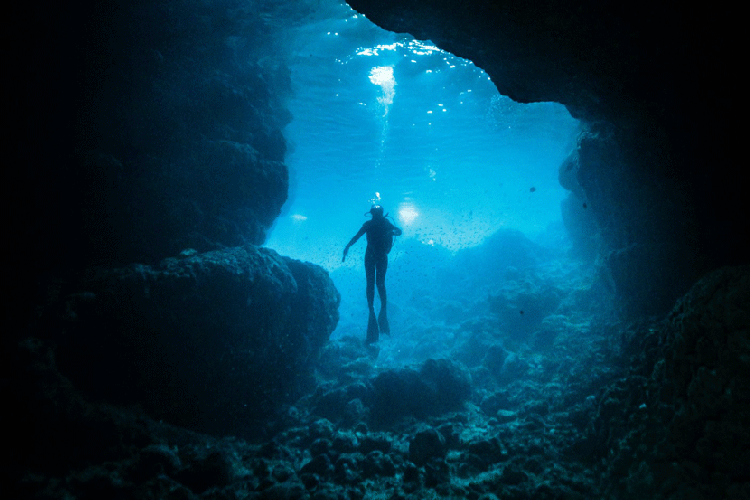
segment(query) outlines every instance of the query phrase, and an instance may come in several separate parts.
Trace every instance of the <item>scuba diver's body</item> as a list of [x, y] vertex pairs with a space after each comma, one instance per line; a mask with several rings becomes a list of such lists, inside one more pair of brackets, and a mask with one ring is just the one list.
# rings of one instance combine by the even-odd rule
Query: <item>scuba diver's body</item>
[[[386, 310], [386, 299], [385, 278], [388, 262], [388, 254], [392, 248], [393, 237], [401, 235], [402, 231], [391, 223], [383, 214], [383, 210], [381, 206], [376, 205], [371, 208], [372, 219], [365, 222], [361, 228], [345, 247], [342, 262], [346, 259], [349, 247], [356, 243], [361, 236], [366, 235], [367, 245], [365, 256], [366, 284], [366, 294], [369, 311], [368, 325], [366, 343], [370, 344], [377, 341], [379, 336], [379, 331], [388, 334], [390, 333]], [[376, 321], [374, 309], [374, 290], [377, 285], [381, 306], [380, 312]]]

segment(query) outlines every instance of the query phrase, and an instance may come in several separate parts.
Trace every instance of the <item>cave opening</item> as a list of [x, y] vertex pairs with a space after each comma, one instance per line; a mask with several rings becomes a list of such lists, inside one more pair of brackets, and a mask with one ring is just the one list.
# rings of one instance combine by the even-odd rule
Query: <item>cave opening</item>
[[[382, 204], [397, 226], [405, 230], [391, 251], [388, 275], [389, 302], [393, 305], [394, 323], [409, 329], [412, 318], [428, 313], [411, 311], [413, 294], [429, 294], [436, 302], [461, 301], [464, 291], [442, 287], [440, 273], [461, 273], [459, 260], [451, 262], [464, 249], [479, 248], [492, 234], [517, 232], [528, 244], [551, 250], [552, 259], [562, 258], [571, 248], [562, 221], [561, 206], [572, 194], [560, 185], [558, 169], [575, 147], [581, 124], [557, 103], [519, 104], [500, 94], [486, 73], [469, 61], [437, 48], [432, 43], [383, 30], [345, 5], [333, 3], [330, 11], [292, 29], [288, 39], [293, 94], [288, 105], [293, 118], [284, 131], [290, 149], [285, 160], [290, 170], [290, 195], [265, 244], [282, 254], [326, 267], [342, 295], [339, 327], [333, 336], [357, 335], [367, 314], [364, 296], [364, 243], [354, 246], [346, 263], [341, 263], [342, 248], [360, 227], [372, 202]], [[501, 270], [518, 266], [522, 256], [499, 254], [491, 266]], [[503, 271], [466, 267], [465, 273], [488, 273], [498, 276]]]

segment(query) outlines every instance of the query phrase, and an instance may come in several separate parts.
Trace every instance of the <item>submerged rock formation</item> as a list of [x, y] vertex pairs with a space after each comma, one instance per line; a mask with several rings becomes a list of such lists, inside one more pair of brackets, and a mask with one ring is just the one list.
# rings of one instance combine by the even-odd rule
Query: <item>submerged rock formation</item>
[[141, 406], [149, 415], [200, 430], [221, 433], [253, 434], [253, 421], [275, 412], [283, 401], [294, 398], [309, 377], [309, 365], [336, 325], [339, 295], [323, 269], [258, 248], [286, 201], [289, 184], [283, 128], [292, 120], [285, 103], [291, 91], [290, 73], [267, 13], [285, 6], [251, 5], [244, 0], [131, 2], [107, 0], [62, 7], [53, 3], [21, 9], [30, 42], [20, 63], [24, 77], [21, 93], [20, 170], [27, 173], [18, 187], [29, 203], [17, 241], [21, 267], [35, 279], [21, 280], [19, 323], [32, 325], [5, 338], [3, 353], [12, 357], [20, 337], [43, 339], [53, 349], [57, 365], [74, 384], [105, 401]]
[[[360, 422], [366, 422], [374, 426], [389, 426], [407, 417], [421, 419], [431, 416], [440, 415], [453, 410], [460, 410], [471, 393], [471, 378], [467, 370], [461, 364], [452, 362], [446, 359], [428, 359], [417, 369], [409, 367], [386, 370], [369, 379], [365, 378], [354, 383], [326, 392], [322, 387], [312, 398], [316, 413], [342, 425], [349, 425]], [[343, 364], [344, 359], [337, 359], [338, 363]], [[356, 353], [356, 348], [347, 354]]]
[[612, 499], [649, 498], [746, 498], [750, 492], [750, 440], [746, 431], [750, 418], [750, 402], [747, 397], [750, 380], [750, 343], [748, 336], [750, 293], [750, 266], [719, 269], [698, 282], [677, 304], [666, 320], [634, 335], [627, 335], [628, 376], [610, 385], [604, 392], [593, 427], [602, 457], [606, 457], [607, 497]]
[[94, 262], [123, 266], [132, 262], [153, 263], [192, 247], [201, 252], [227, 246], [264, 243], [265, 235], [287, 198], [288, 174], [284, 161], [286, 146], [281, 130], [292, 118], [284, 103], [291, 90], [289, 70], [282, 59], [266, 56], [275, 52], [275, 38], [259, 12], [250, 14], [239, 0], [187, 1], [177, 8], [169, 1], [131, 2], [113, 1], [85, 2], [64, 9], [52, 3], [34, 11], [30, 35], [32, 45], [26, 60], [24, 133], [19, 148], [29, 172], [27, 190], [33, 205], [22, 229], [32, 265], [44, 271]]
[[283, 401], [293, 401], [311, 381], [311, 366], [338, 321], [339, 295], [326, 272], [317, 266], [301, 263], [262, 248], [242, 247], [168, 259], [156, 266], [135, 265], [98, 272], [83, 283], [80, 289], [66, 297], [67, 318], [62, 337], [57, 339], [57, 362], [60, 370], [78, 386], [99, 399], [112, 403], [139, 405], [152, 417], [204, 432], [250, 436], [259, 434]]
[[748, 234], [748, 202], [736, 180], [733, 158], [741, 158], [739, 130], [726, 120], [735, 113], [730, 96], [739, 95], [731, 65], [738, 56], [740, 26], [721, 9], [648, 2], [631, 2], [615, 5], [592, 1], [578, 3], [476, 0], [459, 3], [443, 0], [353, 0], [348, 3], [381, 27], [432, 41], [441, 48], [468, 59], [487, 72], [501, 93], [521, 102], [553, 101], [565, 104], [573, 116], [582, 120], [587, 128], [571, 161], [586, 204], [601, 232], [604, 255], [626, 311], [636, 314], [664, 313], [703, 273], [722, 265], [746, 261], [750, 246], [737, 241], [737, 234]]
[[[552, 315], [545, 317], [534, 335], [508, 342], [513, 332], [491, 314], [444, 326], [452, 335], [442, 340], [434, 322], [401, 334], [377, 357], [356, 338], [336, 338], [324, 346], [316, 369], [317, 387], [267, 421], [275, 427], [264, 443], [199, 435], [135, 413], [83, 401], [54, 367], [52, 342], [24, 342], [19, 353], [27, 371], [7, 385], [12, 394], [35, 394], [23, 400], [26, 415], [35, 415], [36, 431], [11, 463], [11, 473], [21, 477], [19, 497], [234, 498], [447, 498], [631, 499], [635, 497], [671, 499], [747, 498], [747, 409], [748, 351], [747, 338], [748, 269], [727, 269], [707, 277], [682, 299], [669, 318], [628, 325], [587, 308], [596, 292], [581, 285], [596, 278], [589, 266], [562, 258], [557, 264], [546, 261], [525, 271], [539, 284], [554, 276], [562, 299]], [[85, 329], [102, 305], [164, 322], [160, 309], [146, 304], [166, 302], [172, 310], [199, 322], [214, 313], [212, 324], [235, 323], [250, 330], [252, 305], [236, 303], [233, 307], [248, 312], [222, 322], [232, 311], [206, 311], [208, 290], [226, 291], [242, 299], [265, 287], [269, 294], [289, 289], [290, 263], [270, 252], [246, 250], [169, 258], [160, 267], [135, 266], [90, 277], [91, 293], [71, 296], [65, 328], [70, 342], [88, 340], [98, 353], [102, 329]], [[209, 366], [207, 382], [215, 384], [214, 372], [232, 377], [247, 367], [231, 365], [235, 355], [241, 362], [247, 343], [235, 341], [244, 351], [223, 351], [217, 344], [198, 354], [199, 339], [187, 338], [188, 342], [174, 342], [168, 352], [192, 360], [184, 369], [195, 373]], [[424, 336], [433, 344], [448, 342], [444, 357], [406, 366], [386, 360]], [[548, 348], [539, 349], [535, 336], [552, 332]], [[201, 416], [233, 417], [231, 405], [226, 416], [210, 406]], [[78, 367], [63, 363], [61, 369], [86, 371], [83, 349]], [[134, 299], [113, 304], [108, 290]], [[180, 289], [187, 300], [181, 306], [169, 289]], [[224, 390], [203, 402], [223, 402]], [[255, 265], [273, 270], [255, 275]], [[185, 388], [200, 397], [201, 386]], [[286, 311], [286, 301], [278, 300], [278, 310]], [[304, 283], [320, 282], [310, 275]], [[230, 365], [220, 363], [222, 353]]]

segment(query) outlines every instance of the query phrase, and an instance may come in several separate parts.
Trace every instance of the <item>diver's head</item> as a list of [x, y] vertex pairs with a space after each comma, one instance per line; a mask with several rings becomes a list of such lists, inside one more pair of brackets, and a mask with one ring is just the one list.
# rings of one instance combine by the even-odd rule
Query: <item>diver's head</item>
[[382, 206], [375, 204], [377, 205], [372, 205], [372, 206], [369, 213], [374, 217], [372, 218], [383, 217], [384, 215], [384, 210]]

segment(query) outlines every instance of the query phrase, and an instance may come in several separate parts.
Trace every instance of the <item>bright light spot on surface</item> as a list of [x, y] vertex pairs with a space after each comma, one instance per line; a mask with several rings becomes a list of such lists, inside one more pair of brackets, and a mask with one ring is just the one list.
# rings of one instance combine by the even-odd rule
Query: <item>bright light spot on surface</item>
[[305, 216], [300, 214], [294, 214], [290, 217], [296, 222], [300, 222], [304, 221], [308, 219], [309, 218]]
[[386, 66], [384, 67], [374, 67], [370, 70], [369, 79], [372, 84], [380, 86], [382, 91], [382, 96], [378, 98], [378, 102], [386, 106], [386, 113], [387, 113], [389, 105], [393, 104], [393, 100], [395, 95], [395, 86], [396, 84], [393, 73], [393, 67]]
[[373, 67], [370, 72], [369, 78], [371, 82], [376, 85], [383, 86], [391, 86], [395, 85], [395, 81], [393, 75], [393, 67]]

